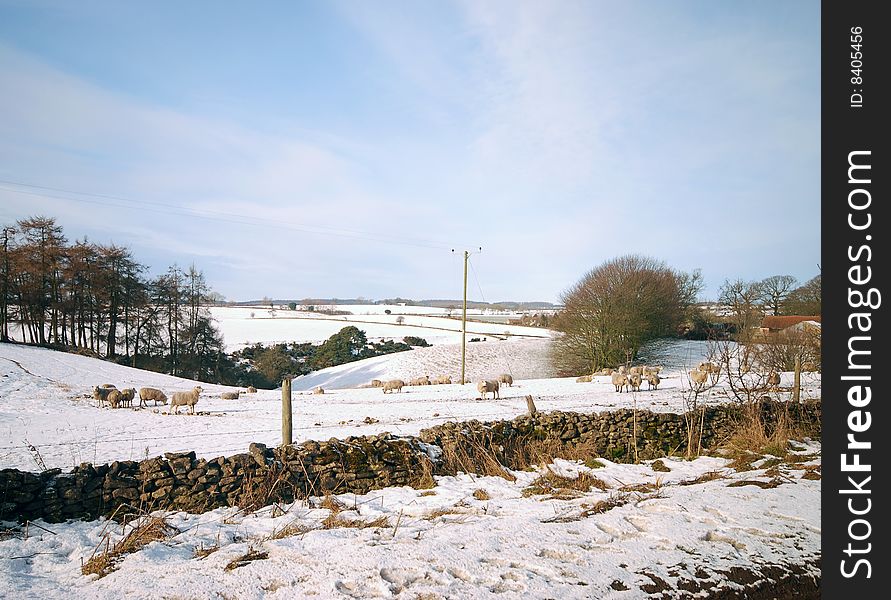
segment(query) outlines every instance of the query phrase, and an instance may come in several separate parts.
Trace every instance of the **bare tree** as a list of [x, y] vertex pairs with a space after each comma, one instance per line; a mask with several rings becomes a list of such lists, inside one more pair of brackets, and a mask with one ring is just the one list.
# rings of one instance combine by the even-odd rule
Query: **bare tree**
[[747, 339], [752, 334], [752, 329], [759, 324], [763, 316], [762, 306], [763, 290], [760, 282], [748, 282], [738, 279], [733, 281], [726, 280], [719, 291], [719, 302], [729, 307], [732, 313], [731, 319], [736, 327], [739, 339]]
[[556, 342], [553, 358], [559, 372], [567, 374], [591, 373], [605, 366], [614, 366], [625, 362], [634, 356], [642, 344], [651, 339], [675, 334], [679, 325], [684, 321], [702, 286], [701, 274], [697, 271], [685, 273], [671, 269], [662, 262], [652, 258], [635, 255], [629, 255], [610, 260], [585, 274], [579, 281], [562, 294], [563, 310], [553, 319], [553, 327], [562, 334]]
[[821, 315], [821, 275], [817, 275], [801, 286], [791, 291], [785, 299], [784, 310], [787, 314], [804, 315]]
[[796, 278], [790, 275], [776, 275], [767, 278], [761, 281], [760, 285], [762, 292], [763, 301], [767, 309], [773, 315], [779, 315], [787, 297], [792, 290], [797, 286], [798, 282]]

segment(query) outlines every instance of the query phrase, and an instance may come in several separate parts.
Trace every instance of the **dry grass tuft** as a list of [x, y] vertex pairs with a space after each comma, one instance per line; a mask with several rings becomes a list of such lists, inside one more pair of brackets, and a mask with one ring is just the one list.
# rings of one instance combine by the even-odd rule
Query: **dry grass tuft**
[[735, 481], [728, 484], [727, 487], [740, 487], [750, 485], [756, 486], [765, 489], [773, 489], [786, 482], [779, 477], [775, 477], [767, 482], [755, 480], [745, 480]]
[[568, 500], [582, 496], [593, 488], [601, 490], [609, 489], [608, 485], [603, 481], [587, 473], [579, 473], [579, 477], [573, 478], [561, 476], [549, 469], [523, 490], [523, 496], [548, 495], [552, 499]]
[[[140, 550], [151, 542], [165, 540], [178, 534], [178, 530], [167, 522], [164, 517], [156, 516], [144, 516], [137, 519], [137, 523], [117, 544], [111, 545], [107, 532], [91, 556], [82, 566], [81, 572], [85, 575], [96, 574], [101, 578], [113, 571], [126, 554], [132, 553]], [[99, 553], [104, 541], [105, 550]]]
[[693, 479], [687, 480], [683, 480], [677, 484], [686, 486], [699, 484], [726, 478], [726, 475], [720, 471], [714, 470], [712, 471], [708, 471]]
[[327, 493], [322, 500], [318, 502], [317, 507], [327, 509], [334, 515], [338, 514], [347, 508], [345, 504], [337, 498]]
[[490, 494], [486, 490], [482, 489], [478, 489], [473, 492], [473, 497], [478, 500], [482, 501], [486, 501], [491, 499]]
[[433, 475], [434, 467], [432, 462], [429, 458], [423, 457], [421, 465], [422, 471], [421, 476], [414, 487], [417, 489], [430, 489], [435, 487], [436, 483]]
[[300, 522], [296, 519], [281, 529], [272, 533], [269, 539], [276, 540], [294, 536], [301, 536], [313, 530], [313, 527]]
[[426, 490], [421, 492], [417, 495], [420, 497], [434, 496], [436, 495], [436, 491], [432, 490]]
[[501, 477], [511, 482], [516, 481], [516, 477], [507, 470], [493, 450], [487, 447], [483, 442], [465, 436], [459, 441], [450, 441], [443, 444], [443, 472], [455, 474], [460, 471], [484, 475]]
[[449, 515], [458, 514], [465, 515], [465, 512], [454, 507], [450, 507], [448, 508], [441, 508], [433, 510], [425, 514], [422, 518], [426, 520], [434, 520], [434, 519]]
[[194, 558], [198, 559], [202, 559], [212, 554], [220, 549], [220, 545], [216, 544], [215, 545], [206, 547], [200, 546], [195, 548], [194, 554]]
[[322, 521], [322, 529], [349, 528], [363, 529], [368, 528], [382, 528], [391, 526], [389, 520], [386, 516], [381, 516], [373, 520], [368, 521], [346, 517], [342, 515], [333, 513]]
[[252, 548], [249, 548], [248, 552], [240, 557], [233, 560], [228, 563], [225, 568], [226, 571], [230, 571], [240, 567], [245, 566], [251, 562], [258, 560], [264, 560], [268, 558], [268, 553], [263, 551], [259, 551]]
[[819, 472], [808, 470], [802, 475], [801, 479], [813, 480], [817, 480], [817, 481], [821, 480], [821, 476]]

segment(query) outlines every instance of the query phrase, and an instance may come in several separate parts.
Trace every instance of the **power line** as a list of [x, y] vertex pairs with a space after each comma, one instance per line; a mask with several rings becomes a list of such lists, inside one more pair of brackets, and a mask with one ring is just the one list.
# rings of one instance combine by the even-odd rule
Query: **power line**
[[327, 227], [323, 225], [307, 225], [285, 221], [210, 209], [196, 209], [153, 201], [138, 201], [119, 196], [90, 193], [75, 190], [30, 184], [11, 180], [0, 179], [0, 183], [27, 188], [83, 196], [79, 198], [25, 190], [0, 186], [0, 190], [23, 195], [86, 203], [125, 209], [187, 216], [242, 225], [246, 224], [266, 227], [270, 227], [319, 235], [327, 235], [393, 244], [448, 250], [452, 247], [435, 241], [416, 238], [385, 236], [378, 236], [371, 232], [366, 231]]

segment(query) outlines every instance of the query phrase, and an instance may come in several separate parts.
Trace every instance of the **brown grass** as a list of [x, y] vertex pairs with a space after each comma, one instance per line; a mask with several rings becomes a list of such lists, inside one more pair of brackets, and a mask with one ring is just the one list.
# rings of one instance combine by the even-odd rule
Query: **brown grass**
[[454, 507], [449, 507], [447, 508], [442, 508], [433, 510], [425, 514], [422, 518], [426, 520], [434, 520], [434, 519], [449, 515], [458, 514], [465, 515], [465, 512]]
[[[151, 542], [165, 540], [176, 535], [180, 532], [167, 522], [164, 517], [156, 516], [145, 516], [138, 519], [139, 523], [135, 526], [118, 542], [111, 546], [107, 532], [103, 537], [91, 556], [82, 566], [81, 570], [83, 575], [97, 574], [100, 578], [112, 572], [125, 555], [140, 550]], [[105, 549], [99, 552], [104, 543]]]
[[389, 520], [386, 516], [382, 516], [370, 521], [366, 521], [361, 519], [355, 519], [332, 513], [326, 519], [322, 521], [322, 529], [349, 528], [363, 529], [366, 528], [382, 528], [391, 526]]
[[727, 487], [741, 487], [749, 485], [756, 486], [765, 489], [773, 489], [786, 482], [779, 477], [775, 477], [767, 482], [755, 480], [745, 480], [735, 481], [728, 484]]
[[443, 443], [443, 470], [447, 473], [456, 473], [460, 471], [488, 476], [494, 476], [501, 477], [509, 481], [516, 481], [516, 477], [510, 473], [500, 461], [497, 455], [483, 442], [464, 436], [459, 442], [451, 441]]
[[422, 457], [421, 467], [422, 471], [421, 476], [414, 487], [417, 489], [430, 489], [435, 487], [436, 483], [433, 475], [434, 467], [432, 461], [426, 457]]
[[801, 478], [809, 480], [821, 480], [821, 476], [819, 472], [809, 470], [804, 473]]
[[603, 481], [587, 473], [581, 472], [577, 478], [562, 477], [549, 469], [522, 491], [524, 496], [546, 495], [553, 499], [567, 500], [582, 496], [593, 488], [601, 490], [609, 489], [608, 485]]
[[249, 548], [248, 552], [238, 558], [231, 561], [226, 565], [225, 570], [229, 571], [245, 566], [251, 562], [258, 560], [264, 560], [268, 558], [268, 553], [263, 551], [259, 551], [252, 548]]
[[426, 490], [421, 492], [417, 495], [420, 497], [434, 496], [436, 495], [436, 491], [432, 490]]
[[491, 499], [490, 494], [486, 490], [482, 489], [478, 489], [473, 492], [473, 497], [478, 500], [482, 501], [486, 501]]
[[322, 500], [318, 502], [317, 507], [327, 509], [334, 515], [338, 514], [347, 508], [345, 504], [337, 498], [327, 493]]
[[704, 473], [694, 479], [684, 480], [677, 484], [686, 486], [699, 484], [726, 478], [726, 475], [719, 471], [713, 470]]
[[215, 545], [206, 547], [201, 546], [197, 547], [194, 552], [194, 557], [198, 559], [202, 559], [206, 557], [220, 549], [220, 545], [216, 544]]
[[313, 530], [313, 528], [301, 522], [297, 519], [296, 519], [281, 529], [273, 532], [269, 539], [277, 540], [289, 537], [303, 535]]

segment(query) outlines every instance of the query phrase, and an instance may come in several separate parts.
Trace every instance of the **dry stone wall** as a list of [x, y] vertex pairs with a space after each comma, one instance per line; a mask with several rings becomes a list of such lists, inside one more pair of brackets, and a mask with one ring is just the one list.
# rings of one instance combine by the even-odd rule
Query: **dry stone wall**
[[[430, 484], [430, 473], [446, 473], [436, 459], [443, 447], [469, 445], [489, 451], [510, 467], [514, 461], [511, 451], [534, 439], [558, 440], [563, 444], [588, 444], [597, 455], [619, 462], [634, 459], [631, 450], [635, 432], [639, 459], [662, 457], [685, 447], [686, 425], [684, 415], [622, 410], [593, 414], [555, 412], [519, 417], [511, 421], [448, 423], [422, 431], [418, 437], [395, 437], [388, 433], [323, 442], [312, 441], [273, 449], [252, 443], [247, 453], [207, 460], [196, 458], [195, 453], [175, 453], [142, 461], [120, 461], [96, 467], [86, 462], [66, 474], [57, 469], [36, 473], [0, 469], [0, 520], [25, 520], [44, 519], [51, 522], [160, 509], [174, 509], [199, 512], [223, 506], [253, 508], [312, 495], [352, 492], [359, 494], [389, 486]], [[764, 403], [764, 420], [770, 424], [781, 412], [816, 437], [820, 435], [821, 410], [819, 402], [796, 405]], [[724, 406], [704, 410], [702, 444], [706, 449], [723, 440], [739, 417], [738, 407]]]

